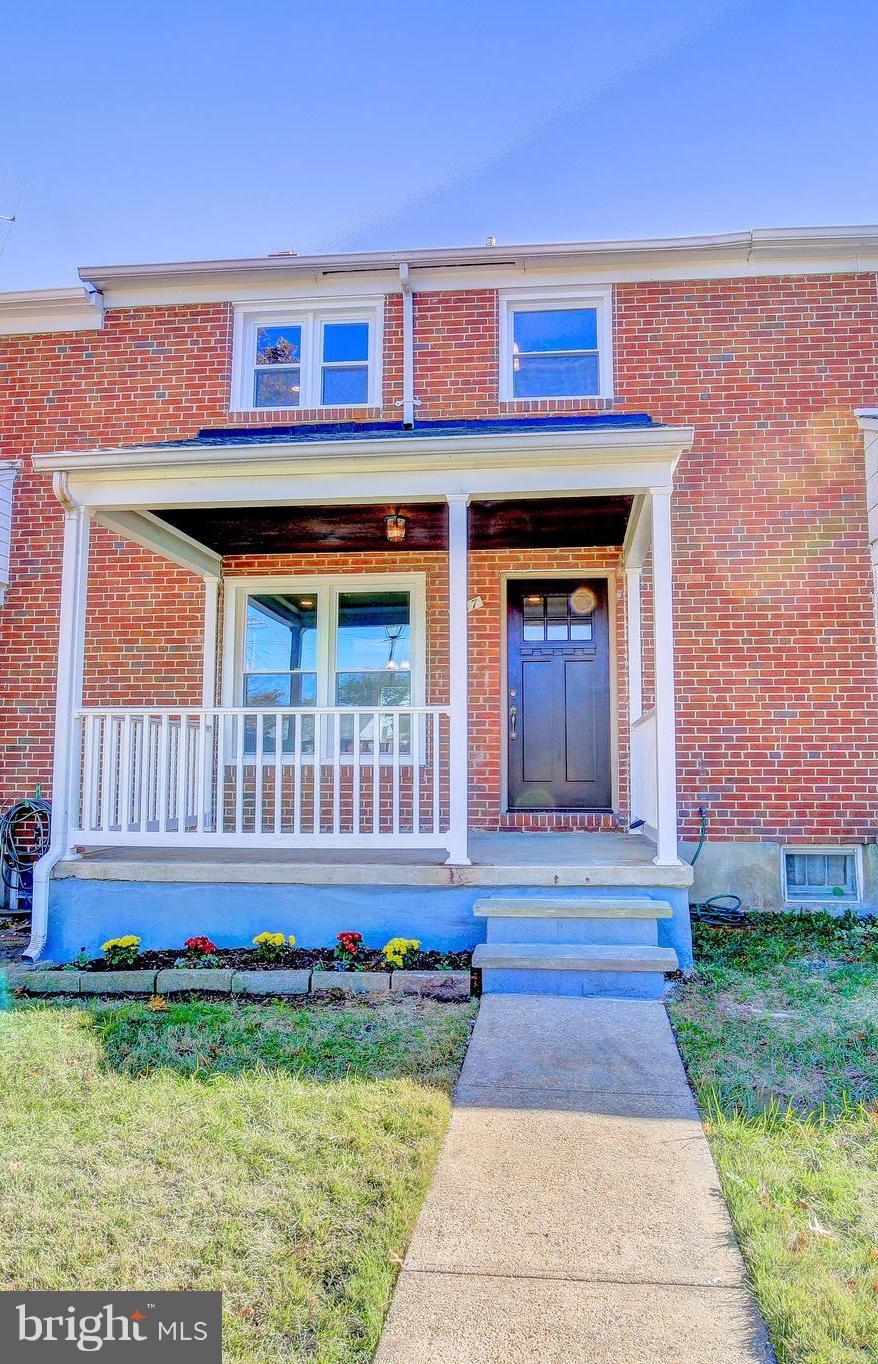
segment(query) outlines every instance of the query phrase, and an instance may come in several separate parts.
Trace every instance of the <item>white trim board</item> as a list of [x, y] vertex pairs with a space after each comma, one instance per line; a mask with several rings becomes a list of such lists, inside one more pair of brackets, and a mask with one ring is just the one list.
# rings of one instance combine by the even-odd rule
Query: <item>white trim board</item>
[[0, 335], [7, 336], [100, 329], [103, 324], [103, 299], [99, 293], [80, 287], [0, 293]]

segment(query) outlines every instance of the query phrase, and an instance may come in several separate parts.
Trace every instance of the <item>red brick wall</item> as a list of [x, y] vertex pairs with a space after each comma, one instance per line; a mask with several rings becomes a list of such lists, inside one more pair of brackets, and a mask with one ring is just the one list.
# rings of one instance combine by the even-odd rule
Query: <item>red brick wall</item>
[[[680, 775], [685, 834], [693, 834], [698, 803], [710, 806], [712, 837], [861, 837], [872, 833], [878, 818], [878, 695], [864, 498], [862, 444], [851, 410], [878, 402], [878, 311], [874, 275], [617, 285], [614, 292], [616, 411], [649, 411], [656, 419], [696, 426], [696, 448], [678, 469], [674, 514]], [[0, 618], [2, 677], [0, 792], [5, 798], [49, 781], [61, 518], [47, 479], [29, 472], [30, 452], [184, 438], [203, 426], [228, 424], [230, 309], [226, 304], [111, 310], [102, 331], [0, 340], [0, 454], [24, 460], [13, 520], [12, 586]], [[192, 702], [200, 692], [201, 583], [152, 556], [96, 529], [86, 679], [87, 699]], [[420, 418], [482, 416], [547, 409], [549, 405], [500, 404], [497, 395], [497, 299], [491, 290], [416, 295], [416, 386]], [[497, 819], [497, 718], [474, 718], [479, 821]], [[397, 418], [401, 383], [400, 299], [387, 300], [383, 416]], [[476, 668], [496, 668], [472, 618], [478, 703], [484, 699]], [[603, 404], [561, 402], [553, 408], [593, 410]]]

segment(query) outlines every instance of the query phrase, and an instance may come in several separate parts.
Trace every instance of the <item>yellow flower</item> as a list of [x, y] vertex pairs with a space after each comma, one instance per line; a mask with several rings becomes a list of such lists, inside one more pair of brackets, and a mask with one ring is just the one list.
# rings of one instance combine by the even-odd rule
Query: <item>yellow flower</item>
[[118, 938], [111, 939], [104, 943], [101, 949], [103, 953], [116, 948], [130, 948], [139, 947], [141, 940], [139, 936], [129, 934]]
[[420, 940], [409, 939], [400, 937], [390, 939], [382, 950], [382, 954], [386, 963], [391, 966], [401, 969], [409, 955], [417, 952], [421, 945]]

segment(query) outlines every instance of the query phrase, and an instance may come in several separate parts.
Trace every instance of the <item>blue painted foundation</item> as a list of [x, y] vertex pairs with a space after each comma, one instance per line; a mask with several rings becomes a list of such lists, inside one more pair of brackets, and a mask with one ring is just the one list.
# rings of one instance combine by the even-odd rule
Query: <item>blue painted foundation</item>
[[630, 896], [667, 900], [674, 906], [674, 918], [658, 921], [658, 944], [673, 947], [684, 969], [692, 963], [691, 937], [686, 890], [657, 887], [526, 887], [430, 886], [226, 884], [99, 881], [68, 878], [51, 882], [46, 958], [68, 962], [82, 948], [95, 956], [106, 939], [131, 932], [141, 937], [144, 950], [181, 947], [186, 937], [204, 934], [223, 947], [248, 945], [256, 934], [265, 930], [294, 933], [300, 947], [330, 946], [340, 930], [357, 930], [369, 947], [381, 947], [393, 935], [418, 938], [426, 950], [464, 950], [485, 940], [486, 920], [472, 915], [475, 900], [513, 895], [563, 899], [585, 894], [594, 899]]

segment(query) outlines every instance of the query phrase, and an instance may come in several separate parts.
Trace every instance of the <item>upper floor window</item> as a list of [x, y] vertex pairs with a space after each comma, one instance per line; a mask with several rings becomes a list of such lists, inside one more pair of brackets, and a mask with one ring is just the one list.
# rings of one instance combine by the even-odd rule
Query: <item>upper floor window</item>
[[508, 295], [501, 298], [501, 399], [544, 399], [611, 396], [611, 351], [608, 294], [599, 293], [581, 294]]
[[233, 410], [293, 408], [350, 407], [380, 405], [381, 304], [377, 300], [355, 305], [327, 305], [319, 308], [270, 305], [241, 307], [236, 310], [234, 379], [232, 399]]

